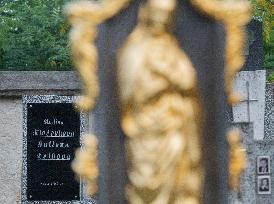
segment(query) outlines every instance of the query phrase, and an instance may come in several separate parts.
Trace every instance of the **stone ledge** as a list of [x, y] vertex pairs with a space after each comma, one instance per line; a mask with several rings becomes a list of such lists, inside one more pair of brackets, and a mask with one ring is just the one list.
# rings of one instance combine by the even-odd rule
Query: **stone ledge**
[[75, 72], [71, 71], [0, 71], [0, 96], [21, 96], [27, 94], [29, 95], [34, 94], [67, 94], [72, 95], [79, 94], [81, 88], [81, 84], [80, 80], [78, 76]]

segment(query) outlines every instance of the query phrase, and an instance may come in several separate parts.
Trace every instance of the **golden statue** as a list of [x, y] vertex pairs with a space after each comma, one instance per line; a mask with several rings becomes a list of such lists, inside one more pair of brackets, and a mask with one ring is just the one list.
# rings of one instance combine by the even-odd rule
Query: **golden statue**
[[[145, 5], [141, 7], [139, 14], [139, 22], [122, 47], [118, 57], [118, 71], [122, 116], [122, 127], [127, 137], [128, 172], [130, 183], [127, 189], [128, 201], [133, 204], [200, 204], [203, 185], [203, 166], [201, 156], [201, 135], [203, 118], [195, 70], [189, 59], [179, 46], [177, 41], [170, 31], [176, 0], [147, 0]], [[107, 0], [99, 2], [85, 1], [69, 4], [65, 9], [72, 26], [70, 37], [73, 61], [84, 83], [84, 97], [76, 104], [80, 110], [89, 111], [93, 108], [99, 91], [97, 79], [97, 50], [95, 44], [97, 25], [116, 14], [128, 4], [129, 0]], [[227, 32], [226, 49], [225, 86], [230, 104], [237, 104], [238, 98], [232, 88], [235, 74], [241, 67], [244, 61], [242, 50], [245, 38], [244, 25], [248, 22], [250, 15], [249, 3], [244, 1], [189, 0], [201, 11], [217, 20], [223, 21]], [[74, 170], [89, 183], [89, 193], [93, 194], [97, 190], [96, 181], [98, 173], [96, 147], [97, 143], [95, 136], [89, 136], [85, 143], [82, 151], [76, 155], [76, 159], [73, 165]], [[238, 190], [240, 174], [245, 166], [245, 155], [241, 148], [238, 136], [232, 132], [232, 136], [228, 137], [230, 145], [230, 185], [233, 190]], [[238, 153], [241, 157], [237, 158]]]
[[169, 31], [173, 12], [176, 6], [176, 0], [148, 0], [146, 4], [140, 9], [139, 22], [122, 47], [118, 57], [118, 74], [122, 113], [122, 127], [127, 137], [128, 172], [130, 183], [127, 189], [128, 201], [134, 204], [165, 204], [169, 203], [180, 204], [200, 204], [203, 184], [203, 170], [201, 156], [201, 134], [202, 114], [195, 70], [188, 57], [180, 48], [176, 39]]

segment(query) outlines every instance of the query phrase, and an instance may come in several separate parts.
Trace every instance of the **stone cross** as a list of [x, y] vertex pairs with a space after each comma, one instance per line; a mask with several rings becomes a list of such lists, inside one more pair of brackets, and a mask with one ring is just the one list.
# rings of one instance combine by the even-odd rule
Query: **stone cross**
[[265, 96], [266, 74], [265, 70], [257, 70], [255, 71], [241, 71], [237, 76], [235, 83], [235, 88], [238, 93], [245, 98], [237, 105], [233, 106], [232, 111], [233, 109], [233, 122], [238, 123], [246, 122], [253, 123], [254, 133], [254, 140], [262, 140], [264, 137], [264, 128]]
[[245, 103], [246, 101], [247, 105], [247, 114], [248, 122], [251, 122], [250, 117], [250, 103], [253, 102], [258, 102], [258, 99], [250, 99], [250, 86], [249, 81], [246, 81], [246, 88], [247, 98], [240, 101], [241, 103]]

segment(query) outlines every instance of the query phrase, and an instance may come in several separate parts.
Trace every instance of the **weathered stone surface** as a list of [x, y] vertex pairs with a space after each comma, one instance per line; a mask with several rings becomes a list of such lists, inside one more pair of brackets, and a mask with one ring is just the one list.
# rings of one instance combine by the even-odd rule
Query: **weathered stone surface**
[[264, 124], [265, 102], [265, 94], [266, 74], [266, 70], [257, 70], [255, 71], [243, 71], [239, 72], [236, 78], [235, 83], [235, 88], [237, 92], [241, 95], [242, 101], [237, 105], [233, 107], [233, 116], [234, 122], [253, 122], [254, 128], [254, 140], [260, 140], [264, 138]]
[[76, 73], [72, 71], [19, 71], [21, 72], [13, 71], [0, 71], [0, 96], [17, 96], [29, 94], [75, 94], [79, 93], [81, 86], [80, 81]]
[[20, 198], [21, 180], [22, 153], [22, 104], [20, 99], [1, 99], [0, 102], [0, 204], [14, 204], [19, 203]]
[[[22, 170], [23, 156], [22, 158], [23, 136], [23, 106], [21, 97], [4, 97], [0, 98], [0, 204], [17, 204], [21, 203]], [[82, 199], [81, 204], [94, 204], [96, 203], [95, 199], [87, 197], [84, 193], [86, 189], [86, 185], [82, 184]], [[87, 115], [84, 118], [87, 123], [88, 120]]]
[[264, 139], [267, 140], [274, 140], [274, 84], [267, 84], [266, 87], [266, 96], [265, 101], [266, 105], [265, 110], [265, 119], [264, 117], [265, 123], [265, 131]]
[[[274, 198], [274, 186], [271, 184], [272, 190], [272, 194], [268, 195], [259, 195], [257, 192], [257, 157], [260, 156], [266, 155], [271, 157], [271, 173], [273, 170], [274, 140], [269, 141], [263, 140], [259, 141], [253, 140], [253, 123], [238, 123], [233, 126], [240, 128], [242, 132], [242, 141], [245, 146], [247, 150], [248, 166], [246, 170], [242, 176], [241, 183], [241, 191], [237, 199], [238, 195], [231, 194], [230, 199], [230, 203], [236, 203], [236, 201], [240, 201], [244, 204], [259, 204], [257, 203], [266, 204], [273, 204]], [[273, 174], [270, 174], [272, 183], [273, 185]]]
[[[79, 95], [80, 87], [80, 81], [77, 75], [73, 72], [50, 72], [0, 72], [0, 204], [17, 204], [21, 203], [21, 191], [22, 161], [23, 123], [22, 112], [23, 108], [22, 101], [22, 95], [39, 95], [37, 94], [45, 95], [49, 94], [62, 95]], [[81, 204], [92, 204], [96, 203], [93, 198], [89, 198], [82, 194], [82, 199]], [[87, 188], [82, 184], [83, 192]], [[89, 119], [85, 117], [87, 121]]]

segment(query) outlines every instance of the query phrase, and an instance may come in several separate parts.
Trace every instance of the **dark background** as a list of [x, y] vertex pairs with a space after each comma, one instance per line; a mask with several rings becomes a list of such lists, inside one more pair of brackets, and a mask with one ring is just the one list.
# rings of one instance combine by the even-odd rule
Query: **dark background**
[[[79, 140], [80, 134], [80, 114], [74, 110], [73, 104], [69, 103], [29, 103], [27, 106], [27, 196], [28, 200], [61, 200], [59, 201], [79, 200], [80, 184], [75, 180], [75, 176], [71, 169], [71, 161], [74, 158], [74, 152], [76, 148], [80, 146]], [[34, 128], [44, 130], [48, 129], [52, 130], [71, 131], [75, 131], [75, 137], [71, 138], [42, 138], [42, 137], [33, 135]], [[71, 160], [69, 161], [41, 161], [37, 160], [37, 156], [38, 152], [51, 152], [63, 154], [71, 154]], [[68, 148], [38, 148], [39, 139], [45, 142], [52, 141], [69, 143], [70, 147]], [[54, 119], [54, 118], [64, 122], [64, 125], [46, 125], [43, 123], [44, 119]], [[42, 186], [40, 182], [53, 182], [56, 181], [60, 183], [65, 183], [61, 186]]]

